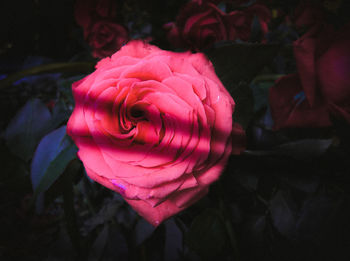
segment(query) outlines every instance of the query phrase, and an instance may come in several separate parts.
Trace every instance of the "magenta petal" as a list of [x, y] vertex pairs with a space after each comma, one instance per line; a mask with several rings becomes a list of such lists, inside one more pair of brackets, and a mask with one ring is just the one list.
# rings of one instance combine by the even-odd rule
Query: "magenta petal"
[[315, 86], [316, 82], [315, 61], [315, 39], [309, 38], [304, 39], [302, 38], [294, 43], [294, 54], [296, 59], [298, 70], [300, 77], [303, 89], [307, 98], [307, 99], [312, 107], [315, 101], [316, 90]]
[[132, 208], [148, 221], [151, 224], [156, 227], [165, 220], [181, 211], [184, 209], [177, 207], [172, 201], [168, 200], [155, 207], [152, 207], [151, 205], [144, 201], [140, 200], [132, 200], [126, 199], [126, 200], [132, 207]]

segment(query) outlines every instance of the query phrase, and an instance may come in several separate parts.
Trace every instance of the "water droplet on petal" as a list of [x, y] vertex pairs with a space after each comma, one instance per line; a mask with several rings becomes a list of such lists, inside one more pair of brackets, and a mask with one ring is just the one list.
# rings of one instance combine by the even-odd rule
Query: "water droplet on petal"
[[217, 95], [217, 96], [213, 102], [213, 104], [215, 104], [219, 102], [220, 100], [220, 95]]

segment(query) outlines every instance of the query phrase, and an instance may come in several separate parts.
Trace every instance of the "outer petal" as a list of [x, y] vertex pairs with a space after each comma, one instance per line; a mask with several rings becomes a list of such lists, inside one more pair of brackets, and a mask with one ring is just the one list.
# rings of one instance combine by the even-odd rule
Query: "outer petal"
[[323, 127], [330, 126], [331, 123], [329, 117], [326, 105], [322, 102], [320, 98], [316, 100], [313, 107], [312, 107], [306, 102], [300, 80], [296, 73], [291, 75], [285, 76], [279, 79], [274, 86], [270, 88], [269, 99], [272, 117], [274, 121], [276, 129], [292, 127]]
[[350, 42], [350, 23], [345, 29], [340, 31], [332, 44], [325, 54], [321, 56], [317, 63], [317, 75], [319, 80], [322, 93], [325, 99], [330, 106], [332, 113], [336, 115], [338, 110], [339, 116], [343, 115], [348, 121], [350, 117], [349, 111], [350, 105], [350, 48], [349, 50]]
[[150, 45], [143, 41], [139, 40], [133, 40], [135, 41], [130, 41], [127, 45], [123, 46], [120, 50], [111, 57], [112, 60], [115, 60], [121, 57], [128, 56], [134, 57], [137, 58], [143, 58], [150, 54], [153, 52], [161, 51], [158, 47], [151, 45]]
[[134, 200], [126, 199], [126, 200], [132, 207], [132, 208], [148, 221], [151, 224], [156, 227], [157, 226], [165, 220], [181, 211], [184, 208], [180, 208], [175, 205], [172, 201], [168, 200], [159, 205], [155, 207], [150, 206], [149, 204], [144, 201], [140, 200]]
[[315, 86], [316, 82], [315, 67], [315, 50], [316, 40], [306, 35], [295, 42], [294, 43], [294, 53], [296, 60], [301, 80], [303, 84], [303, 88], [308, 101], [312, 107], [315, 101], [316, 90]]
[[204, 196], [208, 191], [207, 187], [203, 187], [205, 188], [200, 188], [190, 189], [187, 191], [179, 193], [168, 199], [159, 205], [155, 207], [150, 206], [149, 204], [144, 201], [140, 200], [132, 200], [126, 199], [127, 202], [142, 216], [150, 223], [154, 226], [157, 226], [165, 220], [170, 217], [178, 213]]
[[322, 53], [327, 49], [334, 36], [334, 31], [332, 27], [323, 25], [316, 25], [312, 28], [293, 44], [294, 48], [294, 53], [296, 60], [298, 71], [303, 89], [307, 98], [307, 102], [313, 107], [316, 99], [316, 96], [320, 94], [318, 88], [317, 84], [316, 65], [317, 60]]

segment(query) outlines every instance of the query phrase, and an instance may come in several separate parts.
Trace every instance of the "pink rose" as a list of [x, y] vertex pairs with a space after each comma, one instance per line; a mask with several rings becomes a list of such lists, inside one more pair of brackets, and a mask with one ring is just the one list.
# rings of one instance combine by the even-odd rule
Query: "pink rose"
[[75, 15], [77, 23], [84, 29], [84, 37], [92, 48], [92, 55], [96, 58], [103, 58], [111, 55], [118, 50], [129, 40], [128, 32], [124, 26], [120, 25], [117, 21], [117, 7], [115, 1], [109, 0], [90, 0], [86, 1], [78, 0], [75, 7]]
[[297, 74], [283, 77], [270, 89], [270, 103], [272, 115], [277, 129], [289, 127], [326, 127], [331, 125], [330, 115], [331, 116], [350, 122], [350, 76], [350, 52], [348, 47], [350, 43], [350, 24], [336, 32], [328, 25], [316, 25], [294, 43], [294, 51], [298, 72]]
[[[234, 101], [215, 74], [213, 66], [203, 54], [177, 53], [166, 51], [140, 41], [131, 41], [110, 58], [105, 58], [97, 64], [95, 72], [73, 84], [73, 92], [76, 104], [67, 126], [68, 134], [72, 137], [79, 149], [78, 155], [85, 167], [87, 174], [94, 180], [110, 189], [120, 193], [136, 211], [152, 224], [156, 226], [169, 217], [188, 207], [206, 194], [211, 183], [217, 180], [224, 168], [232, 149], [232, 140], [239, 140], [232, 137], [236, 133], [242, 137], [242, 128], [233, 128], [232, 116], [234, 105]], [[240, 141], [233, 151], [239, 153], [242, 148]]]

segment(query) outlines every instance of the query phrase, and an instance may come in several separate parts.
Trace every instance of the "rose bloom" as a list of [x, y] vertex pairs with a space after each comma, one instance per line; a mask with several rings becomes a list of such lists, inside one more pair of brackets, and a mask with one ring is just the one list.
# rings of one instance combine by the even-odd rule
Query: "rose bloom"
[[230, 12], [227, 17], [228, 23], [231, 27], [235, 29], [235, 34], [234, 38], [238, 38], [243, 41], [249, 41], [251, 34], [251, 29], [254, 17], [257, 17], [261, 27], [262, 35], [265, 36], [268, 31], [268, 24], [271, 19], [271, 13], [269, 9], [265, 5], [259, 4], [255, 4], [242, 10], [238, 10]]
[[117, 7], [115, 1], [109, 0], [87, 0], [89, 1], [77, 0], [75, 7], [75, 16], [77, 23], [84, 29], [84, 37], [92, 48], [92, 55], [96, 58], [103, 58], [111, 55], [118, 50], [129, 40], [128, 32], [125, 27], [116, 22], [117, 18]]
[[248, 41], [250, 36], [252, 23], [255, 16], [257, 16], [264, 35], [267, 31], [267, 24], [271, 18], [270, 11], [264, 6], [259, 4], [253, 5], [244, 9], [231, 12], [227, 14], [221, 11], [215, 4], [208, 1], [194, 1], [186, 4], [180, 11], [175, 23], [169, 23], [163, 26], [168, 32], [167, 36], [169, 41], [176, 47], [184, 48], [188, 48], [196, 51], [210, 48], [214, 43], [222, 41], [233, 41], [237, 39]]
[[96, 20], [105, 19], [109, 19], [109, 20], [117, 18], [117, 11], [116, 13], [117, 8], [116, 1], [112, 0], [77, 0], [75, 4], [75, 17], [78, 24], [85, 29], [89, 27], [94, 24]]
[[343, 119], [348, 123], [350, 123], [350, 47], [350, 22], [335, 35], [332, 42], [329, 47], [317, 61], [316, 66], [316, 76], [318, 80], [320, 90], [324, 98], [330, 114], [339, 119]]
[[297, 28], [300, 27], [306, 27], [308, 28], [316, 24], [322, 23], [325, 20], [326, 16], [322, 7], [321, 3], [317, 3], [305, 1], [306, 2], [300, 2], [294, 11], [294, 17], [293, 15], [294, 24]]
[[133, 208], [155, 227], [167, 218], [186, 208], [204, 196], [208, 191], [209, 185], [218, 179], [231, 153], [238, 153], [243, 149], [239, 139], [245, 134], [241, 128], [232, 122], [232, 115], [235, 103], [216, 75], [212, 65], [203, 54], [177, 53], [166, 51], [140, 41], [131, 41], [110, 58], [105, 58], [97, 64], [95, 72], [72, 85], [76, 105], [67, 125], [67, 132], [72, 137], [79, 149], [78, 156], [82, 161], [90, 178], [110, 189], [120, 193]]
[[87, 35], [87, 39], [89, 44], [92, 48], [92, 55], [97, 58], [103, 58], [112, 55], [116, 51], [120, 49], [129, 39], [127, 30], [121, 25], [112, 22], [106, 21], [101, 20], [92, 25], [88, 34]]
[[270, 89], [270, 106], [276, 129], [290, 127], [326, 127], [331, 125], [330, 116], [350, 122], [350, 52], [349, 48], [350, 44], [350, 24], [346, 25], [340, 30], [335, 32], [331, 26], [323, 24], [324, 25], [316, 25], [294, 43], [294, 52], [299, 73], [285, 76], [278, 80], [275, 86]]
[[168, 32], [167, 36], [170, 43], [172, 43], [175, 47], [188, 48], [196, 51], [208, 48], [212, 46], [216, 42], [227, 40], [234, 40], [234, 33], [233, 28], [227, 27], [225, 17], [226, 14], [219, 9], [213, 3], [207, 3], [199, 4], [195, 2], [189, 2], [181, 9], [175, 23], [169, 23], [163, 26]]

